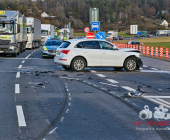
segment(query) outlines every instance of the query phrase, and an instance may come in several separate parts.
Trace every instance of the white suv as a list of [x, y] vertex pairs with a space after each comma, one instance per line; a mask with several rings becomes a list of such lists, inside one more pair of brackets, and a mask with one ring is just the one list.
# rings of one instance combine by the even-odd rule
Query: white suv
[[140, 58], [140, 51], [135, 49], [119, 49], [114, 45], [104, 40], [92, 39], [82, 39], [76, 40], [72, 39], [74, 40], [68, 40], [62, 43], [61, 46], [57, 48], [56, 56], [54, 57], [54, 61], [55, 63], [60, 64], [67, 70], [74, 69], [72, 70], [78, 71], [82, 71], [87, 67], [112, 67], [116, 69], [117, 70], [119, 70], [123, 68], [127, 71], [135, 71], [135, 70], [140, 68], [143, 64]]

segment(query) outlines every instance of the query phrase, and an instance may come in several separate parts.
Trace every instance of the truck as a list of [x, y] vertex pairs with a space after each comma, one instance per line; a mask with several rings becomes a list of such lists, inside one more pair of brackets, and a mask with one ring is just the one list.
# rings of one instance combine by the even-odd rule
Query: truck
[[136, 37], [146, 37], [146, 31], [139, 31], [138, 33], [137, 31]]
[[162, 30], [157, 30], [156, 33], [157, 36], [162, 35], [166, 35], [167, 33], [167, 31], [169, 32], [169, 30]]
[[41, 41], [41, 21], [38, 20], [38, 19], [30, 17], [27, 17], [27, 34], [28, 42], [27, 40], [26, 48], [31, 49], [33, 49], [37, 47], [40, 47]]
[[72, 29], [67, 28], [63, 28], [59, 30], [60, 39], [63, 40], [65, 37], [66, 39], [64, 40], [73, 39], [74, 34], [74, 30]]
[[41, 44], [44, 44], [48, 39], [53, 38], [54, 38], [54, 25], [48, 24], [41, 24]]
[[11, 55], [15, 57], [24, 51], [25, 51], [26, 48], [25, 48], [27, 41], [27, 32], [26, 17], [23, 15], [18, 11], [10, 11], [4, 10], [6, 11], [0, 11], [0, 54], [2, 54]]
[[108, 31], [106, 38], [106, 40], [113, 40], [113, 37], [116, 37], [117, 39], [118, 33], [117, 31]]

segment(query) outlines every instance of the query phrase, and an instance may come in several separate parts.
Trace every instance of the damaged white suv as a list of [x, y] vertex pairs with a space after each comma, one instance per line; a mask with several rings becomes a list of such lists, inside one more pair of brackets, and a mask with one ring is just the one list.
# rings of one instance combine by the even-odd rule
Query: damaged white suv
[[119, 70], [123, 68], [127, 71], [134, 71], [139, 68], [144, 65], [143, 64], [140, 58], [140, 51], [135, 49], [120, 49], [118, 48], [114, 45], [104, 40], [92, 39], [80, 39], [74, 40], [68, 40], [62, 43], [60, 47], [57, 48], [56, 57], [55, 55], [54, 61], [55, 63], [60, 64], [67, 70], [83, 71], [86, 67], [112, 67], [117, 70]]

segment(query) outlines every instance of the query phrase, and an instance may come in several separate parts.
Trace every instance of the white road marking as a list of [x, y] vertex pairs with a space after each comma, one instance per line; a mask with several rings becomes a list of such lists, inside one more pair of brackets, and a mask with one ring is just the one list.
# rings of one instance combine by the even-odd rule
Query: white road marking
[[170, 96], [142, 96], [145, 98], [170, 98]]
[[89, 71], [95, 73], [97, 71], [91, 70]]
[[143, 67], [147, 67], [149, 66], [143, 65]]
[[160, 73], [165, 73], [170, 74], [170, 71], [165, 70], [167, 71], [163, 70], [140, 70], [140, 72], [147, 72]]
[[23, 60], [22, 63], [25, 63], [25, 60]]
[[108, 81], [112, 83], [119, 83], [119, 82], [112, 79], [105, 79]]
[[17, 72], [16, 77], [16, 78], [20, 78], [20, 72]]
[[68, 89], [65, 90], [70, 91]]
[[69, 96], [71, 96], [71, 93], [69, 93]]
[[57, 128], [58, 127], [54, 128], [51, 132], [50, 130], [49, 134], [52, 134]]
[[160, 99], [155, 99], [157, 100], [164, 103], [168, 105], [170, 105], [170, 102], [168, 102], [164, 100]]
[[71, 101], [71, 97], [69, 97], [70, 102]]
[[101, 74], [96, 74], [100, 77], [107, 77], [105, 75]]
[[119, 86], [111, 84], [100, 82], [98, 83], [111, 86], [118, 87], [119, 87]]
[[149, 68], [153, 70], [157, 70], [159, 69], [153, 68]]
[[16, 94], [20, 93], [20, 89], [19, 84], [15, 84], [15, 93], [18, 93]]
[[136, 90], [130, 87], [126, 86], [120, 86], [123, 88], [129, 91], [133, 91], [131, 92], [135, 91], [136, 91]]
[[69, 109], [68, 110], [67, 108], [66, 113], [68, 113]]
[[25, 118], [24, 115], [23, 111], [22, 106], [16, 106], [17, 113], [18, 119], [18, 123], [20, 127], [25, 126], [26, 126]]
[[149, 98], [147, 99], [156, 103], [165, 107], [170, 108], [170, 106], [161, 102], [154, 99]]
[[71, 103], [69, 101], [69, 106], [71, 106]]
[[63, 121], [64, 117], [62, 117], [61, 119], [61, 123]]
[[22, 68], [22, 66], [21, 64], [18, 68], [20, 68], [18, 69]]

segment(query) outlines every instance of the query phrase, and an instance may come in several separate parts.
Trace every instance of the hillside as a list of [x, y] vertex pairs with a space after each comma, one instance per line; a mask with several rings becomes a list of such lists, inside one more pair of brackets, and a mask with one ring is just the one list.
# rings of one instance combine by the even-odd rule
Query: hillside
[[[5, 10], [18, 10], [27, 16], [31, 16], [35, 17], [39, 19], [44, 23], [51, 23], [59, 27], [63, 27], [63, 24], [68, 23], [70, 20], [72, 24], [72, 28], [79, 29], [83, 29], [84, 27], [89, 25], [89, 8], [95, 8], [93, 7], [99, 8], [100, 21], [102, 30], [116, 29], [120, 30], [124, 30], [128, 29], [130, 24], [139, 24], [139, 29], [144, 30], [151, 30], [162, 29], [159, 26], [161, 19], [165, 19], [170, 23], [170, 0], [36, 0], [36, 2], [32, 2], [31, 0], [21, 0], [17, 1], [11, 0], [1, 0], [0, 5], [1, 10], [7, 9]], [[41, 12], [45, 12], [53, 17], [50, 18], [41, 18]]]

